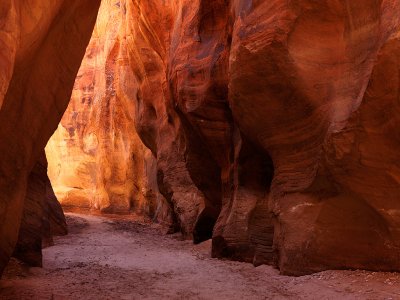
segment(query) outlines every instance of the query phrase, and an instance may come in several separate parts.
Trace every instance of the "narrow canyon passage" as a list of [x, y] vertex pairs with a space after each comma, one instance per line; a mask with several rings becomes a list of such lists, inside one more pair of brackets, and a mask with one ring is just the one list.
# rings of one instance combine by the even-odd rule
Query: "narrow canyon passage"
[[182, 299], [398, 299], [400, 295], [398, 287], [400, 283], [400, 275], [393, 273], [383, 273], [359, 271], [327, 271], [297, 278], [279, 275], [277, 270], [269, 266], [262, 266], [255, 268], [250, 264], [210, 258], [210, 241], [195, 246], [189, 241], [182, 241], [178, 235], [164, 235], [158, 226], [146, 223], [131, 216], [117, 216], [105, 217], [74, 214], [66, 214], [70, 231], [69, 235], [55, 239], [55, 246], [43, 250], [44, 258], [44, 269], [22, 267], [15, 259], [8, 267], [0, 284], [0, 299]]
[[400, 0], [195, 0], [162, 1], [158, 0], [0, 0], [0, 299], [366, 299], [400, 299]]

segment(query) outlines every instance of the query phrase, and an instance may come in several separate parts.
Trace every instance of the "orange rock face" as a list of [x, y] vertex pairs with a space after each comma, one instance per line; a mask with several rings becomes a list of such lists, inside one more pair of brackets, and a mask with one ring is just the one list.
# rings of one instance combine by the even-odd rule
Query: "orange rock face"
[[[177, 225], [185, 236], [192, 237], [198, 242], [211, 237], [213, 226], [218, 216], [221, 205], [221, 188], [220, 166], [214, 158], [212, 151], [225, 152], [224, 142], [229, 138], [229, 125], [225, 123], [224, 108], [228, 103], [219, 103], [216, 99], [207, 112], [206, 90], [212, 89], [211, 70], [213, 66], [209, 64], [208, 51], [213, 51], [212, 44], [204, 47], [205, 65], [192, 69], [193, 82], [184, 82], [188, 88], [181, 89], [180, 80], [185, 80], [192, 55], [196, 55], [196, 49], [192, 49], [194, 40], [193, 31], [184, 32], [192, 22], [196, 22], [198, 3], [189, 4], [181, 1], [171, 3], [155, 1], [149, 1], [138, 4], [134, 1], [125, 1], [126, 15], [123, 25], [126, 29], [127, 54], [135, 79], [135, 100], [137, 104], [135, 121], [138, 133], [145, 144], [157, 158], [157, 179], [160, 191], [173, 208]], [[205, 132], [202, 127], [194, 127], [199, 122], [207, 122], [209, 127], [216, 126], [217, 131]], [[210, 144], [204, 142], [203, 134], [212, 134], [216, 133], [215, 137], [210, 138]], [[175, 99], [179, 94], [192, 94], [191, 99]], [[180, 109], [181, 105], [194, 113], [192, 118]], [[210, 114], [210, 122], [206, 121], [203, 116], [213, 111], [219, 115]], [[194, 115], [196, 110], [201, 114], [197, 117]], [[187, 15], [182, 19], [183, 9]], [[227, 68], [221, 61], [221, 67]]]
[[4, 0], [0, 5], [0, 106], [0, 254], [0, 273], [11, 255], [17, 240], [27, 187], [27, 179], [47, 141], [55, 129], [68, 102], [79, 65], [81, 61], [93, 27], [99, 2], [95, 0], [85, 1], [58, 1], [45, 2], [37, 0], [22, 1], [16, 0]]
[[91, 209], [97, 209], [103, 212], [124, 213], [131, 211], [148, 214], [153, 217], [157, 214], [168, 214], [168, 208], [158, 190], [156, 179], [155, 159], [139, 138], [134, 127], [135, 99], [134, 77], [130, 68], [126, 52], [125, 31], [122, 26], [123, 7], [114, 1], [102, 1], [94, 31], [76, 80], [72, 95], [71, 101], [57, 130], [47, 145], [47, 155], [49, 163], [50, 177], [57, 197], [63, 206]]
[[[374, 140], [394, 139], [395, 131], [388, 126], [385, 132], [373, 133], [372, 125], [363, 132], [359, 128], [366, 125], [351, 125], [354, 118], [364, 110], [369, 122], [381, 117], [382, 112], [367, 113], [370, 108], [364, 108], [369, 99], [374, 77], [382, 62], [377, 57], [384, 54], [388, 45], [392, 44], [399, 27], [399, 4], [395, 1], [277, 1], [180, 1], [170, 4], [153, 1], [142, 3], [127, 1], [125, 25], [130, 63], [136, 77], [137, 97], [136, 123], [140, 137], [157, 157], [160, 190], [173, 205], [178, 221], [184, 232], [193, 232], [195, 241], [208, 237], [216, 215], [218, 219], [213, 230], [213, 254], [259, 263], [276, 262], [284, 274], [301, 274], [331, 268], [399, 269], [397, 255], [388, 249], [398, 249], [396, 217], [396, 169], [387, 165], [397, 160], [389, 156], [380, 166], [380, 161], [390, 153], [389, 145], [359, 145], [369, 136]], [[382, 174], [375, 178], [378, 169]]]

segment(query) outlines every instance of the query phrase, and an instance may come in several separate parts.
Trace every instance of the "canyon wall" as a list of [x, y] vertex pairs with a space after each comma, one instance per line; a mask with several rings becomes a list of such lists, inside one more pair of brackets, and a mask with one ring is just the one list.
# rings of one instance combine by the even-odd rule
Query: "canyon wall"
[[[159, 190], [173, 206], [177, 220], [184, 233], [192, 231], [195, 242], [213, 235], [213, 255], [259, 263], [276, 263], [282, 273], [297, 275], [333, 268], [365, 268], [375, 270], [399, 270], [398, 216], [397, 191], [399, 187], [397, 162], [394, 156], [397, 140], [394, 128], [397, 84], [396, 51], [400, 4], [392, 0], [370, 1], [214, 1], [199, 0], [170, 2], [146, 1], [128, 1], [123, 5], [129, 62], [135, 76], [136, 100], [137, 104], [135, 119], [138, 135], [157, 157]], [[391, 64], [394, 73], [384, 75], [385, 64]], [[382, 101], [382, 96], [388, 104], [370, 103]]]
[[274, 229], [274, 247], [277, 251], [280, 271], [290, 274], [301, 274], [329, 268], [364, 268], [376, 270], [399, 270], [399, 242], [397, 219], [398, 206], [397, 193], [399, 187], [397, 161], [391, 154], [396, 144], [397, 135], [392, 125], [398, 118], [385, 112], [396, 107], [396, 97], [390, 89], [397, 85], [397, 71], [384, 74], [381, 70], [389, 59], [396, 61], [395, 48], [387, 46], [396, 43], [399, 26], [399, 2], [384, 1], [260, 1], [250, 6], [237, 5], [234, 9], [235, 19], [230, 57], [229, 99], [234, 117], [243, 133], [270, 155], [274, 166], [274, 174], [269, 195], [269, 209], [273, 213]]
[[[62, 0], [47, 2], [39, 0], [5, 0], [0, 3], [0, 119], [0, 265], [0, 274], [7, 263], [17, 242], [21, 220], [24, 208], [24, 199], [35, 197], [34, 195], [26, 195], [29, 177], [49, 138], [56, 128], [68, 103], [74, 81], [92, 31], [100, 1], [94, 0], [83, 1], [79, 0], [66, 1]], [[25, 206], [29, 211], [30, 205]], [[29, 224], [30, 220], [24, 220]]]
[[95, 27], [75, 82], [70, 103], [58, 128], [46, 147], [47, 156], [49, 163], [49, 175], [58, 199], [65, 208], [72, 208], [98, 210], [107, 213], [128, 213], [132, 211], [150, 216], [161, 221], [168, 226], [172, 224], [169, 205], [158, 191], [156, 176], [156, 162], [150, 150], [145, 147], [136, 133], [134, 123], [135, 101], [135, 91], [133, 74], [130, 68], [126, 52], [127, 48], [124, 28], [121, 25], [122, 5], [116, 1], [102, 0]]
[[[71, 103], [58, 130], [49, 144], [51, 155], [58, 155], [51, 176], [60, 200], [65, 205], [79, 205], [104, 210], [121, 205], [126, 211], [135, 207], [146, 213], [141, 207], [162, 205], [167, 208], [159, 219], [185, 235], [198, 243], [211, 237], [213, 257], [225, 257], [260, 264], [275, 264], [286, 274], [299, 275], [331, 268], [365, 268], [375, 270], [399, 270], [398, 204], [396, 198], [399, 186], [395, 155], [397, 147], [396, 125], [397, 50], [400, 4], [394, 0], [285, 1], [203, 0], [170, 2], [128, 0], [116, 2], [104, 1], [96, 28], [76, 82]], [[144, 178], [157, 183], [161, 201], [149, 205], [154, 198], [142, 198], [131, 188], [134, 182], [140, 189], [158, 191], [142, 182]], [[142, 170], [150, 156], [154, 167], [150, 173]]]
[[[400, 3], [396, 0], [372, 0], [300, 1], [196, 0], [159, 1], [122, 0], [103, 2], [95, 30], [74, 86], [70, 105], [47, 148], [52, 184], [62, 205], [101, 210], [105, 212], [138, 212], [147, 214], [196, 242], [212, 238], [213, 257], [224, 257], [260, 264], [275, 264], [283, 274], [301, 275], [331, 268], [360, 268], [389, 271], [400, 270], [399, 166], [396, 155], [400, 139], [396, 131], [398, 116]], [[0, 60], [2, 70], [0, 91], [6, 96], [0, 114], [0, 141], [0, 153], [5, 153], [0, 162], [0, 190], [5, 192], [0, 199], [0, 268], [8, 258], [15, 243], [17, 230], [12, 227], [21, 217], [27, 177], [65, 108], [96, 11], [95, 3], [74, 3], [66, 9], [60, 0], [60, 7], [47, 7], [46, 17], [40, 19], [51, 31], [40, 45], [19, 48], [14, 42], [18, 36], [29, 42], [35, 35], [2, 34], [0, 40], [10, 54]], [[13, 6], [0, 4], [0, 15], [6, 25], [15, 21], [17, 14]], [[50, 19], [57, 10], [60, 16], [50, 25]], [[6, 59], [16, 56], [15, 67]], [[58, 25], [66, 31], [60, 34]]]
[[58, 235], [66, 235], [68, 231], [66, 221], [60, 204], [54, 194], [49, 180], [47, 174], [47, 163], [44, 151], [35, 165], [28, 178], [28, 183], [21, 224], [19, 231], [18, 240], [12, 255], [29, 265], [38, 267], [42, 266], [42, 247], [53, 245], [53, 236]]

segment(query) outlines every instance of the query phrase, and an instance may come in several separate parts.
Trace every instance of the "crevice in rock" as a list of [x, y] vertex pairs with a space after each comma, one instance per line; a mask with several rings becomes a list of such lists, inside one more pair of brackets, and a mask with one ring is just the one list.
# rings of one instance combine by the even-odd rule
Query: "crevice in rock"
[[242, 133], [235, 132], [235, 160], [232, 172], [232, 192], [225, 208], [226, 219], [221, 219], [218, 230], [213, 238], [213, 246], [212, 251], [213, 257], [227, 257], [236, 260], [251, 262], [255, 265], [266, 264], [275, 264], [276, 256], [273, 246], [274, 228], [271, 214], [268, 205], [269, 195], [272, 181], [274, 174], [274, 167], [271, 157], [259, 147], [248, 140]]
[[179, 111], [178, 112], [184, 130], [187, 143], [185, 157], [187, 168], [193, 181], [196, 186], [204, 195], [204, 206], [200, 211], [194, 226], [193, 233], [193, 239], [196, 244], [211, 238], [212, 236], [214, 225], [219, 215], [221, 208], [221, 170], [217, 163], [213, 158], [209, 150], [205, 145], [204, 141], [201, 137], [187, 120], [185, 115]]

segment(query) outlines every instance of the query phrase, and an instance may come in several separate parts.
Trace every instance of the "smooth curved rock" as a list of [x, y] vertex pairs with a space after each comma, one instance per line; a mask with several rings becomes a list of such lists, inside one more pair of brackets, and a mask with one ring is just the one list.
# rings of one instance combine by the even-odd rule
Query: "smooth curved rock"
[[[59, 144], [68, 146], [54, 161], [60, 162], [60, 169], [52, 167], [52, 177], [69, 188], [73, 197], [58, 192], [60, 199], [108, 211], [131, 210], [134, 206], [149, 214], [143, 207], [159, 207], [154, 215], [196, 242], [213, 237], [213, 255], [262, 264], [276, 264], [284, 274], [300, 275], [332, 268], [361, 268], [373, 270], [399, 270], [399, 223], [397, 194], [400, 186], [397, 162], [398, 139], [397, 134], [398, 70], [400, 3], [394, 0], [314, 0], [294, 1], [201, 0], [156, 1], [123, 0], [116, 2], [104, 1], [105, 12], [100, 14], [97, 29], [76, 82], [71, 104], [55, 137]], [[7, 153], [0, 165], [0, 190], [5, 190], [8, 199], [0, 202], [0, 216], [7, 216], [6, 224], [19, 218], [26, 177], [36, 157], [29, 150], [40, 151], [51, 130], [38, 126], [46, 116], [56, 119], [50, 112], [39, 113], [47, 102], [16, 102], [15, 108], [8, 99], [26, 99], [15, 94], [24, 75], [17, 66], [17, 77], [12, 76], [9, 58], [18, 57], [18, 48], [10, 42], [7, 58], [0, 61], [4, 73], [0, 77], [1, 91], [8, 91], [0, 115], [0, 123], [11, 127], [0, 127], [0, 139], [10, 141], [9, 145], [0, 145], [0, 153]], [[2, 4], [0, 12], [10, 24], [14, 19], [12, 7]], [[6, 240], [13, 240], [10, 228], [0, 224], [0, 233], [9, 235]], [[24, 94], [30, 99], [38, 93], [30, 84]], [[156, 182], [165, 201], [154, 200]], [[54, 72], [52, 77], [73, 81], [66, 74]], [[18, 36], [7, 32], [0, 40], [11, 41]], [[71, 154], [72, 165], [67, 167], [61, 163]], [[60, 92], [55, 84], [53, 89], [43, 89], [41, 93]], [[12, 245], [2, 243], [0, 251], [10, 251]], [[16, 124], [20, 110], [24, 121]], [[40, 80], [35, 86], [49, 87]], [[63, 48], [59, 56], [64, 57], [67, 50]], [[40, 51], [42, 59], [50, 56]], [[33, 103], [38, 111], [31, 111]]]
[[126, 18], [124, 22], [129, 61], [135, 76], [136, 98], [137, 103], [135, 120], [138, 133], [145, 144], [157, 158], [157, 178], [160, 191], [174, 209], [176, 225], [186, 237], [193, 237], [198, 242], [211, 237], [213, 224], [218, 216], [220, 205], [220, 185], [219, 168], [212, 156], [208, 147], [203, 142], [200, 132], [193, 130], [193, 126], [181, 110], [174, 109], [176, 104], [173, 92], [172, 83], [169, 79], [172, 69], [169, 54], [179, 49], [171, 49], [171, 43], [178, 43], [180, 26], [178, 23], [183, 9], [192, 14], [196, 11], [187, 8], [193, 5], [180, 1], [173, 3], [163, 3], [156, 1], [139, 2], [135, 1], [126, 1]]
[[42, 246], [49, 246], [53, 244], [53, 236], [58, 235], [64, 235], [68, 233], [65, 217], [61, 207], [59, 203], [55, 197], [47, 175], [47, 163], [44, 151], [38, 161], [29, 175], [28, 182], [28, 186], [24, 206], [23, 214], [17, 243], [12, 255], [31, 266], [42, 267]]
[[65, 1], [60, 0], [48, 2], [36, 0], [23, 1], [15, 0], [5, 0], [0, 3], [0, 43], [1, 47], [0, 62], [1, 73], [0, 78], [0, 154], [0, 274], [8, 260], [16, 244], [23, 208], [28, 176], [52, 133], [53, 133], [67, 105], [75, 78], [93, 27], [100, 0], [83, 1], [79, 0]]
[[[384, 237], [388, 219], [382, 220], [381, 207], [363, 204], [367, 200], [356, 193], [349, 193], [347, 185], [334, 178], [338, 163], [329, 158], [333, 147], [331, 139], [340, 133], [346, 141], [350, 116], [361, 109], [378, 53], [399, 29], [399, 4], [395, 1], [263, 1], [179, 1], [171, 5], [152, 2], [127, 4], [127, 38], [130, 62], [138, 82], [136, 122], [139, 135], [157, 157], [160, 189], [173, 204], [180, 224], [186, 224], [186, 232], [192, 230], [195, 238], [197, 226], [211, 223], [208, 212], [221, 210], [213, 234], [213, 254], [258, 263], [277, 262], [283, 274], [303, 274], [330, 268], [348, 268], [389, 269], [390, 265], [398, 267], [393, 255], [379, 248], [383, 240], [393, 249], [398, 249], [393, 238], [384, 239], [379, 243], [370, 232], [371, 228]], [[202, 193], [189, 202], [192, 190]], [[365, 252], [369, 243], [374, 245], [370, 253]], [[375, 193], [386, 194], [381, 185]], [[170, 143], [179, 140], [178, 149]], [[371, 252], [380, 257], [371, 260]], [[201, 222], [204, 215], [208, 218], [208, 222]], [[221, 190], [211, 184], [217, 182]], [[183, 180], [189, 174], [191, 181]], [[363, 169], [360, 162], [356, 169]], [[323, 258], [330, 257], [330, 264]], [[356, 259], [350, 253], [358, 253]], [[334, 258], [332, 253], [341, 253]]]
[[[388, 134], [395, 138], [394, 130], [376, 134], [374, 150], [361, 147], [360, 142], [366, 143], [366, 135], [352, 119], [364, 110], [370, 94], [367, 88], [373, 69], [380, 68], [381, 61], [376, 62], [377, 54], [390, 37], [399, 27], [400, 4], [396, 1], [277, 1], [257, 2], [249, 6], [238, 4], [235, 11], [236, 19], [233, 31], [233, 40], [230, 59], [230, 102], [234, 117], [242, 131], [270, 155], [274, 166], [274, 174], [270, 196], [270, 208], [274, 214], [275, 233], [274, 245], [279, 255], [279, 265], [281, 272], [295, 275], [318, 271], [328, 268], [364, 268], [376, 270], [392, 270], [400, 267], [397, 257], [398, 245], [393, 231], [397, 227], [384, 211], [397, 211], [397, 204], [387, 195], [398, 188], [398, 183], [386, 175], [368, 178], [375, 169], [368, 160], [391, 155], [387, 148], [378, 142]], [[379, 114], [367, 116], [372, 124]], [[395, 165], [396, 160], [387, 159]]]

